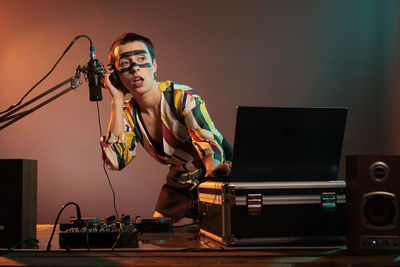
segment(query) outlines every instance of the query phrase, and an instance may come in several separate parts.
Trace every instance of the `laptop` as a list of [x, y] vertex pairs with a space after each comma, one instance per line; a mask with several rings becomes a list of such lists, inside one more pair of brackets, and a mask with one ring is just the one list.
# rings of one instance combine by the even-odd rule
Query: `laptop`
[[234, 140], [232, 168], [230, 180], [238, 182], [247, 181], [328, 181], [337, 179], [344, 135], [347, 112], [348, 108], [344, 107], [335, 108], [329, 107], [325, 108], [315, 107], [268, 107], [238, 106], [237, 111], [235, 135]]

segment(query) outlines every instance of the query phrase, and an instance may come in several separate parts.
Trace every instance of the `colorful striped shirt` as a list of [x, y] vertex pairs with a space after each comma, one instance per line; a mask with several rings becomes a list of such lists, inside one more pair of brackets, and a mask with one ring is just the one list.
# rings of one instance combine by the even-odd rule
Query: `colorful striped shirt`
[[124, 125], [125, 131], [118, 135], [111, 133], [101, 138], [101, 143], [103, 150], [103, 158], [108, 168], [120, 170], [132, 161], [136, 155], [136, 151], [137, 143], [140, 143], [144, 148], [153, 158], [162, 163], [167, 165], [174, 170], [181, 172], [192, 172], [200, 169], [204, 169], [204, 163], [205, 159], [210, 158], [216, 159], [221, 163], [225, 163], [226, 161], [222, 145], [223, 137], [216, 128], [206, 109], [205, 103], [197, 93], [192, 88], [169, 81], [166, 81], [157, 83], [162, 93], [161, 102], [162, 138], [162, 143], [159, 148], [148, 134], [138, 111], [137, 103], [132, 99], [125, 101], [124, 106]]

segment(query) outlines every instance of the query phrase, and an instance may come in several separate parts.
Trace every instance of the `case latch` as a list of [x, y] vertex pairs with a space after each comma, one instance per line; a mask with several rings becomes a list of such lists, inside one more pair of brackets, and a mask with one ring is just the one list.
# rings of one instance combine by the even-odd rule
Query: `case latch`
[[336, 208], [336, 205], [337, 197], [335, 192], [323, 192], [321, 196], [321, 203], [323, 208], [325, 209], [329, 209]]
[[262, 211], [262, 194], [248, 194], [247, 197], [247, 201], [248, 215], [251, 216], [257, 216], [261, 215]]

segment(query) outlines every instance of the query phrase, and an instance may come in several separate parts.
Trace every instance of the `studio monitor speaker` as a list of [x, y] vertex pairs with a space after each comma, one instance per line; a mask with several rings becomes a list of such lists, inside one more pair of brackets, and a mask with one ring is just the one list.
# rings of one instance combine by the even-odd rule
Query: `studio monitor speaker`
[[353, 254], [368, 254], [399, 253], [400, 251], [399, 199], [400, 195], [400, 155], [352, 155], [346, 157], [346, 180], [347, 190], [346, 194], [347, 226], [346, 242], [348, 251]]
[[0, 247], [5, 248], [9, 248], [15, 245], [19, 242], [25, 239], [36, 238], [36, 216], [37, 194], [37, 161], [24, 159], [0, 159]]

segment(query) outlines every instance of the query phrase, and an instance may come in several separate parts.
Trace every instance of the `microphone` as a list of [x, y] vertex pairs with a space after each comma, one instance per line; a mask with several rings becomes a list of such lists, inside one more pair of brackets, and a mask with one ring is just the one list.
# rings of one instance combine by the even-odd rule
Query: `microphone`
[[90, 47], [90, 59], [87, 65], [87, 77], [89, 85], [90, 99], [90, 101], [101, 101], [102, 99], [102, 90], [101, 79], [102, 75], [100, 63], [99, 62], [96, 58], [96, 53], [93, 45], [91, 42]]

